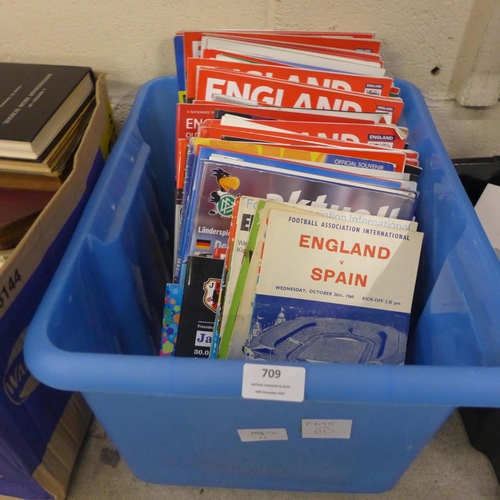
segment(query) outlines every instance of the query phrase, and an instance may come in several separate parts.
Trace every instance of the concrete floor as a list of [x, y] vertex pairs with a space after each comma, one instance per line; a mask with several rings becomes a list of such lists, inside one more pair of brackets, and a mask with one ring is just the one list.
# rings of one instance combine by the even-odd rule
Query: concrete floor
[[396, 500], [413, 499], [436, 500], [485, 500], [500, 499], [500, 488], [489, 460], [470, 445], [458, 412], [454, 412], [400, 480], [394, 489], [383, 494], [367, 495], [281, 492], [169, 486], [147, 484], [135, 479], [99, 424], [94, 420], [77, 461], [68, 491], [67, 500], [102, 500], [106, 499], [127, 500], [189, 500], [193, 499], [216, 500]]

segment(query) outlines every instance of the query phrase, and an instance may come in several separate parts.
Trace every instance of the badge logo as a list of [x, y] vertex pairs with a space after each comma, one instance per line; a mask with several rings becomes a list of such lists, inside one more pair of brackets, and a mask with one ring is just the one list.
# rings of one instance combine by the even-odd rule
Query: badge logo
[[208, 307], [211, 311], [216, 312], [220, 293], [220, 279], [211, 278], [205, 282], [203, 286], [204, 291], [203, 302], [206, 307]]
[[238, 189], [240, 185], [240, 180], [236, 177], [232, 176], [230, 173], [219, 167], [220, 168], [212, 169], [212, 175], [215, 176], [218, 184], [218, 188], [210, 193], [209, 202], [214, 204], [214, 208], [209, 211], [209, 215], [218, 215], [224, 218], [230, 218], [232, 214], [234, 205], [237, 197], [228, 191]]
[[216, 209], [219, 215], [224, 218], [231, 218], [233, 210], [236, 199], [233, 195], [228, 193], [224, 193], [220, 198], [219, 202], [216, 205]]

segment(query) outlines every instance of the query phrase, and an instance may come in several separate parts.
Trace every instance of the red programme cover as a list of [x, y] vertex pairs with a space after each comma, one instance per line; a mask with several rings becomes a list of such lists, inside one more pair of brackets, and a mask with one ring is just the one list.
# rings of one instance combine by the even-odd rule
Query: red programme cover
[[[354, 124], [330, 122], [291, 121], [277, 120], [270, 123], [269, 120], [256, 120], [252, 119], [251, 122], [253, 126], [271, 126], [292, 132], [314, 137], [319, 137], [328, 138], [350, 142], [365, 143], [365, 144], [400, 149], [405, 149], [407, 134], [407, 129], [395, 126], [375, 124]], [[225, 115], [221, 121], [221, 125], [226, 125], [225, 119], [230, 120]]]
[[389, 97], [393, 84], [393, 79], [388, 77], [376, 77], [343, 73], [335, 73], [327, 71], [289, 66], [280, 65], [251, 63], [204, 58], [188, 58], [186, 67], [187, 83], [187, 100], [194, 98], [197, 81], [197, 72], [200, 67], [227, 69], [275, 79], [285, 80], [296, 83], [319, 86], [344, 91], [350, 91]]
[[296, 145], [300, 150], [299, 145], [313, 145], [316, 149], [320, 150], [321, 146], [336, 149], [331, 153], [340, 154], [344, 153], [347, 155], [359, 158], [365, 158], [369, 157], [374, 160], [390, 162], [396, 166], [395, 171], [403, 172], [406, 161], [405, 152], [391, 149], [374, 149], [367, 152], [368, 148], [355, 147], [357, 143], [352, 143], [353, 147], [349, 149], [349, 145], [345, 142], [328, 139], [318, 138], [310, 138], [298, 134], [274, 133], [253, 131], [240, 128], [217, 126], [211, 127], [201, 127], [199, 136], [203, 138], [210, 138], [219, 139], [228, 136], [237, 139], [259, 141], [284, 145], [285, 144]]
[[198, 85], [195, 98], [209, 101], [213, 100], [214, 93], [248, 99], [255, 102], [261, 101], [271, 105], [298, 108], [324, 109], [373, 113], [378, 112], [388, 112], [393, 114], [393, 123], [398, 123], [404, 104], [400, 98], [379, 97], [358, 93], [341, 91], [277, 80], [219, 69], [199, 68], [198, 75]]
[[[267, 117], [271, 123], [274, 119], [291, 120], [303, 120], [323, 122], [334, 119], [337, 122], [352, 123], [374, 123], [373, 121], [360, 117], [352, 117], [352, 113], [332, 112], [332, 114], [338, 115], [333, 118], [327, 114], [315, 114], [314, 112], [308, 113], [307, 110], [293, 110], [292, 108], [285, 110], [269, 107], [259, 108], [222, 103], [206, 102], [202, 103], [178, 103], [176, 110], [176, 142], [177, 178], [180, 183], [182, 183], [182, 161], [184, 161], [182, 156], [185, 152], [186, 145], [180, 142], [181, 139], [188, 139], [198, 135], [199, 128], [205, 120], [213, 118], [214, 114], [217, 110], [229, 110], [235, 113], [243, 114], [249, 117], [254, 115], [260, 118]], [[349, 117], [337, 116], [343, 114]]]
[[[214, 59], [218, 61], [237, 62], [254, 64], [269, 65], [281, 67], [285, 67], [300, 68], [300, 66], [291, 62], [286, 62], [261, 58], [245, 54], [237, 54], [233, 52], [217, 49], [205, 49], [203, 58]], [[344, 73], [337, 71], [331, 71], [334, 73], [340, 75], [353, 75], [361, 77], [364, 76], [375, 79], [376, 77], [372, 75], [361, 75], [353, 73]], [[399, 97], [400, 89], [396, 87], [392, 87], [390, 91], [390, 97]], [[377, 78], [386, 78], [386, 76], [381, 76]], [[328, 72], [331, 70], [324, 70]], [[322, 70], [319, 67], [318, 70]]]
[[365, 115], [361, 113], [335, 112], [315, 113], [313, 109], [309, 112], [303, 109], [297, 109], [289, 108], [285, 110], [268, 106], [261, 108], [224, 103], [210, 102], [206, 102], [198, 103], [181, 103], [177, 104], [176, 113], [176, 139], [183, 138], [189, 138], [196, 135], [199, 127], [206, 119], [213, 118], [216, 110], [227, 110], [237, 114], [242, 114], [248, 117], [263, 118], [287, 120], [295, 120], [324, 122], [331, 121], [347, 123], [378, 123], [370, 119]]
[[282, 32], [272, 33], [266, 32], [254, 33], [236, 32], [213, 32], [209, 33], [203, 33], [201, 40], [203, 46], [203, 37], [210, 36], [214, 36], [220, 38], [230, 38], [268, 44], [272, 43], [285, 45], [291, 43], [311, 47], [334, 48], [363, 53], [365, 56], [371, 54], [379, 54], [381, 46], [381, 41], [373, 38], [364, 38], [348, 36], [337, 36], [335, 32], [330, 32], [329, 35], [297, 34], [293, 32], [286, 33]]
[[382, 60], [370, 60], [373, 56], [369, 58], [356, 56], [352, 57], [330, 53], [326, 50], [312, 50], [306, 45], [295, 48], [267, 44], [256, 41], [242, 41], [237, 39], [210, 37], [203, 37], [200, 56], [207, 57], [206, 50], [223, 50], [236, 54], [249, 55], [270, 60], [284, 62], [296, 66], [316, 67], [338, 72], [383, 76], [386, 72]]
[[[225, 34], [221, 35], [217, 34], [214, 35], [203, 35], [201, 43], [201, 55], [205, 56], [204, 51], [209, 39], [230, 40], [255, 44], [260, 44], [272, 47], [277, 47], [286, 48], [342, 57], [367, 61], [381, 62], [380, 54], [371, 50], [374, 47], [380, 48], [380, 42], [373, 40], [368, 41], [344, 38], [338, 38], [340, 45], [344, 45], [344, 47], [340, 47], [335, 44], [336, 39], [330, 39], [329, 44], [325, 44], [325, 39], [319, 39], [319, 43], [313, 43], [313, 37], [309, 41], [312, 43], [302, 43], [302, 40], [290, 38], [286, 40], [268, 39], [257, 39], [249, 37], [239, 36]], [[354, 49], [351, 47], [362, 47], [364, 42], [367, 46], [367, 50]]]
[[358, 39], [372, 39], [374, 34], [365, 32], [346, 32], [324, 31], [293, 31], [285, 30], [281, 31], [277, 30], [229, 30], [209, 31], [181, 31], [176, 34], [183, 36], [185, 58], [195, 56], [199, 56], [202, 37], [205, 34], [215, 34], [230, 33], [235, 35], [240, 34], [246, 36], [253, 34], [264, 34], [271, 37], [281, 34], [287, 34], [294, 37], [305, 36], [321, 36], [330, 37], [333, 35], [336, 37], [348, 37]]

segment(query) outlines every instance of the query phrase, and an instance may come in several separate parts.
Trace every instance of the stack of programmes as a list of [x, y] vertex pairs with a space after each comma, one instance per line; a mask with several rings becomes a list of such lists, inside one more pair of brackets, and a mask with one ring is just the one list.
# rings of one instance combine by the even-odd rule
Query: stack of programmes
[[173, 283], [167, 283], [160, 355], [166, 356], [306, 362], [404, 364], [412, 303], [423, 237], [414, 218], [418, 195], [418, 177], [421, 171], [417, 154], [407, 142], [408, 129], [398, 124], [404, 104], [380, 57], [380, 42], [370, 33], [345, 32], [236, 31], [179, 32], [175, 38], [179, 91], [176, 128], [176, 263]]

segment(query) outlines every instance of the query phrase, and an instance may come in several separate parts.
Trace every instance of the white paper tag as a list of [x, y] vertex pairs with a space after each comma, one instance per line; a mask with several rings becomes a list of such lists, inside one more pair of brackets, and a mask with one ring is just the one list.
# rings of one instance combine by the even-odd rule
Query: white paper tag
[[258, 363], [246, 363], [243, 368], [242, 397], [250, 399], [258, 399], [295, 402], [301, 402], [304, 400], [305, 385], [305, 377], [306, 371], [304, 367], [291, 367], [276, 365], [266, 365]]
[[351, 439], [352, 420], [342, 419], [302, 419], [302, 437], [305, 438], [328, 439]]
[[286, 429], [282, 428], [277, 428], [273, 429], [242, 429], [238, 430], [238, 433], [242, 442], [263, 441], [277, 441], [288, 440]]

